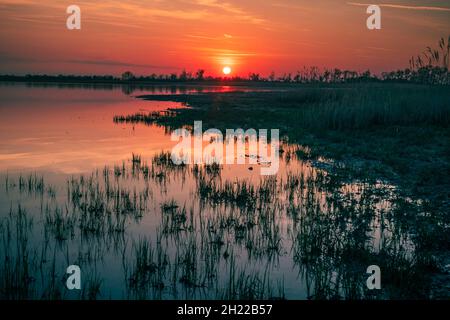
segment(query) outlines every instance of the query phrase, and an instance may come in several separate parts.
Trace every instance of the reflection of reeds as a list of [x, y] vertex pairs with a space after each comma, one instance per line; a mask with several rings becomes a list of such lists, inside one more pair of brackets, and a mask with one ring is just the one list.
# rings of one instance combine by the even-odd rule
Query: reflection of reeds
[[16, 186], [21, 194], [26, 192], [30, 195], [38, 196], [41, 197], [45, 195], [51, 198], [55, 198], [56, 191], [53, 186], [45, 184], [43, 176], [39, 176], [35, 173], [32, 173], [24, 177], [21, 173], [18, 178], [17, 183], [9, 177], [9, 174], [6, 174], [5, 179], [5, 191], [7, 192], [16, 188]]
[[169, 152], [161, 152], [161, 153], [154, 155], [154, 157], [152, 159], [152, 163], [156, 165], [167, 167], [169, 167], [174, 166], [174, 165], [171, 158], [171, 153]]
[[141, 155], [136, 154], [132, 153], [132, 163], [135, 165], [140, 165], [141, 163], [141, 159], [142, 161]]
[[273, 285], [268, 277], [267, 270], [261, 275], [260, 273], [256, 272], [248, 273], [244, 270], [239, 271], [234, 257], [232, 256], [229, 265], [228, 283], [222, 292], [220, 292], [216, 298], [230, 300], [256, 300], [279, 299], [284, 299], [284, 288], [282, 284], [278, 287], [278, 291], [276, 294], [273, 289]]
[[[163, 233], [176, 233], [181, 231], [192, 230], [192, 224], [190, 226], [187, 225], [188, 221], [188, 217], [186, 207], [180, 208], [173, 199], [170, 201], [162, 204], [161, 207], [163, 213], [162, 216], [161, 228]], [[193, 223], [193, 212], [191, 209], [190, 219]]]
[[126, 272], [126, 277], [128, 284], [128, 290], [139, 298], [145, 298], [149, 289], [154, 289], [159, 291], [165, 288], [165, 283], [164, 283], [169, 265], [168, 257], [161, 246], [159, 241], [155, 249], [147, 239], [140, 239], [138, 242], [133, 244], [133, 251], [134, 261], [129, 267], [126, 261], [124, 265]]
[[[422, 271], [434, 264], [429, 252], [432, 236], [427, 228], [428, 216], [423, 214], [426, 207], [400, 197], [382, 185], [366, 181], [349, 184], [334, 173], [305, 166], [298, 170], [253, 182], [244, 179], [224, 180], [220, 166], [194, 166], [180, 169], [171, 164], [168, 152], [153, 157], [151, 164], [133, 161], [84, 175], [74, 176], [67, 180], [65, 201], [55, 196], [58, 190], [48, 185], [38, 176], [17, 179], [22, 189], [21, 195], [38, 201], [40, 210], [36, 225], [21, 205], [1, 221], [1, 242], [0, 289], [2, 298], [25, 298], [36, 297], [59, 298], [72, 297], [61, 285], [65, 266], [74, 261], [91, 275], [76, 298], [90, 299], [107, 297], [102, 292], [103, 279], [96, 265], [100, 261], [121, 257], [125, 280], [124, 287], [114, 289], [121, 292], [125, 288], [127, 298], [181, 298], [276, 299], [285, 298], [284, 281], [276, 275], [287, 261], [307, 287], [309, 297], [318, 299], [400, 297], [418, 297], [411, 283], [414, 278], [422, 293], [428, 290]], [[379, 264], [383, 271], [384, 297], [365, 291], [365, 268], [371, 264]], [[196, 188], [190, 201], [182, 203], [177, 196], [162, 191], [165, 186], [170, 187], [190, 178]], [[156, 208], [155, 214], [160, 215], [156, 232], [148, 232], [149, 239], [132, 233], [152, 208]], [[382, 236], [376, 243], [374, 230], [378, 227]], [[161, 200], [153, 197], [154, 189], [164, 195]], [[445, 238], [444, 232], [436, 225], [433, 231]], [[5, 187], [15, 185], [9, 176], [5, 181]], [[164, 182], [157, 176], [164, 171]], [[53, 195], [44, 191], [54, 189]], [[409, 232], [414, 228], [414, 238]], [[41, 221], [44, 232], [39, 229]]]
[[19, 205], [16, 212], [11, 209], [8, 218], [1, 223], [2, 237], [2, 264], [0, 268], [0, 290], [2, 299], [28, 299], [32, 293], [33, 285], [36, 279], [32, 275], [32, 270], [31, 266], [33, 262], [33, 253], [29, 247], [29, 233], [33, 226], [33, 220], [29, 217], [24, 209]]
[[224, 183], [218, 182], [214, 179], [209, 179], [203, 175], [199, 175], [197, 181], [199, 195], [203, 199], [207, 199], [213, 202], [220, 203], [235, 204], [242, 207], [253, 207], [255, 204], [255, 190], [253, 185], [246, 181], [234, 181], [236, 182], [225, 181]]
[[121, 115], [115, 116], [113, 120], [116, 123], [143, 123], [150, 124], [157, 123], [158, 119], [162, 117], [173, 117], [176, 113], [173, 111], [168, 110], [166, 111], [162, 111], [146, 113], [138, 113], [131, 115], [125, 115], [127, 116]]
[[75, 228], [76, 222], [76, 216], [69, 214], [68, 209], [64, 213], [61, 209], [57, 208], [51, 210], [47, 205], [45, 216], [45, 229], [52, 232], [56, 240], [61, 241], [69, 239], [74, 237]]

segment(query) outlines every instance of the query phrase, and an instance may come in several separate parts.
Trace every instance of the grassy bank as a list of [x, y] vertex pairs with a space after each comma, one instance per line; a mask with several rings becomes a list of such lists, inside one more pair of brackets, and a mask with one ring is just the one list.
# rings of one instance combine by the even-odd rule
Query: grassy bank
[[413, 234], [420, 252], [434, 263], [424, 265], [439, 265], [438, 269], [426, 267], [424, 273], [431, 277], [431, 286], [437, 288], [435, 295], [441, 297], [448, 296], [448, 290], [441, 291], [450, 281], [448, 271], [450, 239], [449, 235], [450, 217], [450, 93], [449, 87], [394, 84], [360, 84], [349, 85], [286, 87], [284, 91], [256, 92], [211, 93], [194, 95], [142, 96], [143, 99], [176, 101], [184, 103], [191, 108], [160, 114], [139, 114], [115, 117], [116, 122], [134, 122], [161, 125], [169, 129], [192, 125], [195, 120], [203, 120], [203, 128], [217, 128], [223, 130], [227, 128], [279, 128], [281, 133], [289, 142], [301, 144], [310, 148], [299, 148], [298, 156], [313, 161], [320, 157], [331, 158], [339, 164], [334, 171], [341, 179], [382, 180], [396, 185], [404, 198], [416, 199], [423, 203], [422, 208], [404, 207], [394, 213], [405, 221], [409, 233]]
[[303, 156], [310, 158], [324, 156], [346, 163], [347, 172], [388, 180], [403, 187], [404, 191], [412, 195], [431, 199], [434, 207], [448, 208], [450, 184], [450, 91], [448, 87], [386, 84], [349, 85], [286, 87], [284, 91], [260, 92], [211, 93], [192, 95], [140, 96], [144, 99], [176, 101], [186, 103], [190, 108], [163, 114], [141, 114], [117, 116], [114, 121], [127, 122], [155, 123], [171, 128], [192, 125], [194, 120], [202, 120], [204, 128], [217, 128], [223, 130], [227, 128], [280, 128], [280, 133], [291, 141], [311, 147], [311, 152]]

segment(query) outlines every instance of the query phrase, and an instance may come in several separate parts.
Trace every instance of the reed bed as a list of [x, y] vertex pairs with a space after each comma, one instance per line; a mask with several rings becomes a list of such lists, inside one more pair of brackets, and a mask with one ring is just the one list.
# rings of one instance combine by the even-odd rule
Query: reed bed
[[[284, 158], [289, 153], [290, 161], [300, 164], [280, 175], [251, 182], [245, 179], [228, 180], [222, 178], [220, 166], [194, 166], [174, 167], [167, 153], [157, 154], [148, 165], [142, 157], [135, 155], [128, 161], [111, 168], [105, 167], [90, 174], [69, 177], [61, 189], [46, 184], [44, 178], [17, 179], [16, 187], [33, 191], [24, 193], [6, 216], [1, 218], [0, 281], [1, 297], [7, 299], [108, 299], [112, 291], [115, 297], [134, 299], [198, 298], [249, 299], [287, 299], [286, 280], [278, 274], [295, 273], [298, 287], [304, 287], [297, 297], [316, 299], [372, 299], [422, 297], [429, 292], [426, 269], [437, 266], [426, 247], [434, 233], [445, 234], [445, 224], [435, 224], [426, 203], [403, 198], [391, 186], [368, 180], [347, 181], [334, 171], [314, 168], [308, 163], [300, 162], [296, 149], [285, 146]], [[78, 264], [89, 275], [78, 293], [70, 292], [64, 288], [65, 268], [69, 264]], [[365, 267], [376, 263], [383, 269], [383, 293], [377, 295], [365, 290]], [[31, 217], [20, 202], [27, 198], [36, 201], [35, 190], [40, 195]], [[189, 202], [175, 193], [188, 181], [191, 188], [182, 192], [189, 195]], [[14, 176], [5, 176], [4, 188], [14, 189]], [[108, 265], [115, 270], [113, 282], [103, 265]], [[418, 225], [433, 225], [432, 233]], [[42, 191], [48, 188], [55, 190], [54, 196]], [[416, 289], [409, 284], [414, 280], [418, 285]], [[164, 172], [164, 180], [157, 172]], [[118, 286], [117, 278], [124, 279]]]

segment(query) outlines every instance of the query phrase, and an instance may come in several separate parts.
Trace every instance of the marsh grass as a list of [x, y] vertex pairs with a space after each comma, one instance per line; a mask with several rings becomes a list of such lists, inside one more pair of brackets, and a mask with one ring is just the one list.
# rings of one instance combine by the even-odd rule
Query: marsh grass
[[[37, 214], [39, 221], [36, 225], [21, 206], [1, 220], [2, 238], [1, 280], [2, 297], [16, 299], [31, 297], [93, 299], [108, 299], [107, 283], [101, 273], [101, 265], [112, 259], [122, 261], [124, 284], [119, 290], [131, 299], [200, 298], [253, 299], [286, 299], [284, 277], [276, 276], [280, 271], [298, 273], [298, 285], [305, 285], [309, 299], [366, 299], [424, 297], [430, 291], [427, 270], [435, 268], [435, 262], [428, 249], [433, 245], [433, 233], [445, 235], [446, 226], [434, 220], [445, 221], [445, 216], [434, 215], [427, 203], [404, 198], [393, 188], [372, 180], [349, 181], [337, 172], [314, 168], [308, 163], [303, 163], [275, 177], [263, 178], [252, 182], [245, 179], [222, 179], [222, 167], [194, 166], [175, 169], [167, 153], [160, 153], [147, 165], [141, 157], [140, 163], [131, 161], [67, 179], [63, 200], [54, 187], [56, 199], [44, 192], [39, 200], [43, 204]], [[73, 298], [64, 288], [64, 265], [76, 263], [89, 270], [90, 274], [80, 294]], [[377, 263], [383, 269], [383, 294], [374, 294], [365, 290], [366, 266]], [[164, 186], [170, 188], [192, 178], [189, 202], [179, 199], [176, 195], [164, 191]], [[144, 219], [156, 216], [156, 229], [147, 227], [140, 233], [135, 234]], [[283, 156], [290, 154], [291, 162], [297, 162], [296, 149], [284, 144]], [[155, 173], [165, 171], [164, 183]], [[12, 177], [6, 178], [5, 185], [12, 185]], [[44, 229], [43, 239], [39, 237], [40, 227]], [[282, 263], [290, 262], [288, 271]], [[30, 241], [31, 235], [40, 241]], [[34, 198], [27, 190], [24, 195]]]
[[[448, 86], [435, 86], [408, 84], [382, 83], [354, 83], [352, 84], [332, 84], [304, 85], [300, 87], [286, 86], [283, 91], [255, 92], [208, 93], [193, 95], [142, 96], [143, 99], [176, 101], [190, 106], [189, 108], [172, 110], [169, 115], [161, 114], [146, 117], [129, 115], [128, 119], [124, 116], [115, 118], [115, 122], [133, 121], [164, 126], [169, 131], [183, 127], [191, 128], [194, 121], [201, 119], [204, 127], [215, 128], [223, 131], [228, 128], [279, 128], [282, 136], [287, 137], [290, 143], [297, 143], [307, 147], [297, 149], [298, 156], [306, 160], [316, 159], [321, 156], [346, 162], [345, 174], [381, 178], [401, 186], [409, 196], [434, 198], [442, 204], [441, 198], [447, 196], [450, 163], [448, 155], [450, 136], [450, 96]], [[291, 154], [287, 154], [286, 159], [290, 160]]]
[[[379, 126], [402, 125], [428, 125], [445, 126], [449, 124], [450, 118], [449, 102], [450, 97], [445, 86], [396, 85], [388, 84], [353, 84], [351, 85], [319, 86], [310, 86], [278, 92], [260, 92], [209, 94], [168, 96], [164, 97], [143, 96], [144, 99], [161, 99], [174, 100], [189, 104], [192, 108], [173, 110], [167, 113], [162, 113], [145, 115], [141, 114], [114, 117], [114, 122], [139, 122], [147, 124], [158, 124], [174, 128], [191, 125], [195, 119], [202, 119], [205, 125], [210, 125], [212, 121], [219, 124], [228, 123], [222, 128], [232, 128], [236, 122], [246, 123], [248, 127], [279, 128], [287, 128], [291, 139], [297, 137], [289, 130], [303, 128], [321, 130], [325, 129], [332, 130], [366, 129]], [[260, 125], [254, 126], [256, 120]], [[221, 108], [216, 108], [220, 104]]]
[[70, 239], [75, 236], [76, 216], [72, 214], [70, 214], [67, 208], [63, 212], [63, 210], [59, 208], [51, 209], [48, 205], [45, 211], [45, 223], [44, 221], [46, 231], [51, 232], [57, 241], [62, 241]]
[[7, 218], [1, 225], [2, 235], [2, 265], [0, 271], [0, 280], [1, 296], [5, 299], [27, 299], [32, 294], [33, 284], [36, 280], [32, 275], [32, 271], [29, 265], [33, 264], [33, 253], [29, 247], [29, 233], [33, 226], [33, 219], [29, 217], [24, 209], [19, 205], [16, 212], [11, 209]]
[[211, 201], [213, 203], [217, 203], [234, 204], [240, 207], [245, 207], [250, 208], [255, 206], [255, 197], [256, 193], [253, 185], [246, 181], [235, 181], [233, 182], [229, 181], [221, 182], [202, 174], [197, 175], [198, 194], [202, 199]]
[[56, 191], [54, 187], [50, 185], [45, 185], [43, 176], [36, 173], [31, 173], [25, 176], [21, 174], [17, 177], [17, 181], [10, 177], [8, 173], [6, 173], [5, 178], [5, 192], [15, 191], [17, 189], [22, 194], [27, 193], [28, 195], [32, 195], [36, 197], [41, 197], [41, 198], [45, 195], [51, 198], [55, 198]]
[[160, 242], [158, 241], [155, 249], [147, 239], [139, 239], [137, 242], [133, 243], [133, 249], [134, 263], [129, 267], [127, 266], [126, 257], [124, 260], [125, 273], [128, 284], [128, 289], [132, 295], [133, 294], [142, 299], [146, 297], [150, 288], [159, 291], [163, 290], [166, 285], [165, 282], [167, 273], [170, 267], [168, 256], [162, 247]]

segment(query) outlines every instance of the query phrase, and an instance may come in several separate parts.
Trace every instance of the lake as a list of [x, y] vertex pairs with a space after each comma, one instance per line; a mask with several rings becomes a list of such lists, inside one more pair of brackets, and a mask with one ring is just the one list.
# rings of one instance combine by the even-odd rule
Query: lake
[[[175, 144], [170, 138], [170, 129], [162, 126], [134, 123], [119, 123], [112, 121], [116, 115], [156, 112], [187, 107], [178, 102], [142, 100], [135, 97], [144, 94], [192, 94], [259, 90], [254, 88], [214, 87], [142, 87], [135, 91], [118, 86], [102, 87], [9, 84], [0, 86], [0, 136], [0, 214], [2, 234], [0, 241], [1, 295], [6, 298], [57, 299], [299, 299], [384, 297], [367, 291], [367, 267], [385, 259], [407, 262], [415, 258], [415, 242], [391, 212], [413, 200], [399, 198], [394, 185], [361, 179], [343, 180], [332, 170], [334, 160], [322, 158], [313, 161], [307, 158], [308, 148], [282, 141], [280, 155], [280, 168], [276, 176], [260, 176], [257, 165], [174, 165], [170, 160], [170, 150]], [[81, 266], [82, 290], [66, 290], [66, 268], [70, 265]]]

